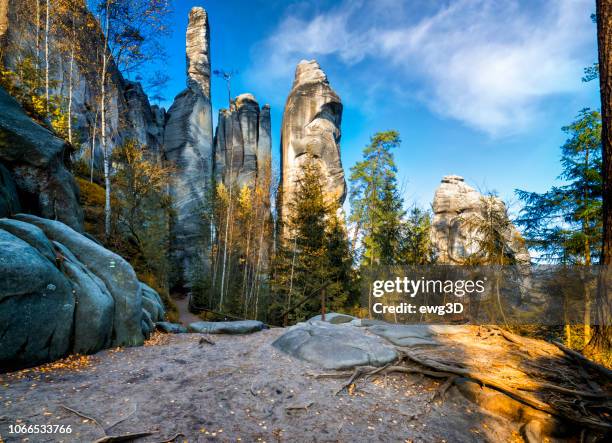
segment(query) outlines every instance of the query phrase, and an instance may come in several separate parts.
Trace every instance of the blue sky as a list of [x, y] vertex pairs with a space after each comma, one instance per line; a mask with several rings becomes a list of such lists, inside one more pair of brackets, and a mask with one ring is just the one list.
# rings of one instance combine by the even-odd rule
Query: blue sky
[[[247, 91], [272, 107], [273, 155], [278, 164], [280, 129], [284, 103], [291, 87], [295, 66], [302, 59], [317, 59], [344, 103], [341, 150], [347, 180], [350, 167], [361, 158], [361, 150], [374, 132], [397, 128], [404, 142], [396, 154], [405, 201], [429, 207], [442, 175], [453, 174], [463, 175], [468, 183], [482, 190], [495, 190], [517, 210], [514, 188], [543, 191], [550, 187], [560, 171], [559, 147], [566, 139], [560, 128], [570, 122], [582, 107], [599, 108], [597, 82], [581, 83], [582, 69], [596, 61], [596, 29], [590, 18], [595, 8], [594, 0], [369, 0], [341, 1], [219, 0], [208, 1], [174, 0], [172, 22], [173, 33], [167, 42], [168, 58], [164, 67], [171, 80], [164, 95], [170, 100], [185, 87], [185, 31], [191, 6], [202, 6], [208, 11], [211, 30], [211, 53], [213, 69], [232, 68], [241, 71], [233, 82], [233, 96]], [[212, 88], [214, 114], [228, 103], [224, 84], [214, 77]]]

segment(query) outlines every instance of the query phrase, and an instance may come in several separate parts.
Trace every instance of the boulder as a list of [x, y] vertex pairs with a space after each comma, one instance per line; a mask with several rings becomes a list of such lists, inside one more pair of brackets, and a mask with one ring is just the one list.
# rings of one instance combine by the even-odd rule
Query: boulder
[[[444, 176], [435, 194], [432, 206], [433, 212], [433, 218], [430, 234], [432, 244], [438, 256], [437, 263], [442, 264], [462, 264], [466, 258], [479, 253], [479, 241], [482, 235], [475, 226], [487, 210], [497, 211], [501, 216], [507, 218], [506, 207], [503, 201], [496, 197], [485, 197], [466, 183], [462, 177], [454, 175]], [[513, 224], [508, 221], [507, 226], [503, 235], [507, 248], [514, 257], [518, 265], [526, 265], [530, 263], [530, 257], [523, 238]]]
[[70, 282], [57, 268], [54, 263], [25, 241], [0, 228], [0, 267], [2, 275], [0, 279], [0, 371], [24, 366], [28, 366], [59, 358], [65, 355], [70, 349], [75, 305], [75, 300]]
[[[333, 324], [338, 324], [349, 323], [359, 319], [356, 317], [345, 314], [330, 312], [331, 313], [326, 313], [325, 318], [325, 322]], [[322, 321], [322, 315], [317, 315], [307, 321], [312, 322]]]
[[20, 214], [15, 217], [22, 221], [36, 225], [44, 232], [47, 237], [60, 243], [70, 250], [78, 260], [103, 281], [114, 300], [115, 305], [113, 323], [113, 335], [112, 346], [132, 346], [142, 344], [144, 339], [141, 328], [142, 310], [142, 288], [132, 267], [124, 259], [75, 231], [61, 222], [39, 218], [31, 215]]
[[9, 171], [0, 163], [0, 217], [6, 217], [14, 214], [20, 212], [21, 209], [15, 183]]
[[20, 106], [4, 89], [0, 88], [0, 161], [10, 171], [20, 197], [22, 210], [45, 217], [59, 220], [79, 231], [83, 231], [83, 213], [79, 203], [79, 191], [74, 179], [64, 166], [63, 159], [66, 144], [49, 131], [33, 121]]
[[203, 210], [207, 204], [207, 196], [213, 176], [213, 141], [212, 110], [210, 96], [210, 33], [206, 11], [200, 7], [194, 7], [190, 12], [186, 36], [187, 50], [187, 88], [176, 97], [168, 112], [164, 136], [164, 153], [168, 161], [174, 168], [171, 184], [169, 188], [175, 215], [172, 225], [171, 255], [174, 267], [179, 272], [173, 278], [188, 287], [192, 279], [191, 270], [197, 267], [207, 273], [210, 266], [208, 250], [210, 246], [204, 235], [207, 231], [202, 215]]
[[168, 322], [158, 322], [155, 324], [157, 329], [163, 332], [167, 333], [171, 333], [175, 334], [180, 333], [186, 333], [188, 332], [187, 328], [186, 328], [180, 324]]
[[292, 89], [287, 99], [283, 115], [281, 139], [281, 188], [279, 204], [280, 215], [283, 220], [287, 219], [301, 173], [305, 162], [315, 162], [320, 168], [324, 185], [324, 193], [331, 203], [341, 206], [344, 201], [346, 193], [346, 184], [340, 156], [341, 121], [343, 107], [340, 99], [331, 87], [327, 78], [317, 62], [303, 60], [297, 66]]
[[245, 334], [260, 331], [266, 327], [262, 322], [254, 320], [243, 320], [239, 321], [209, 322], [205, 321], [190, 323], [187, 329], [191, 332], [214, 334]]
[[324, 322], [312, 321], [308, 323], [298, 323], [271, 344], [276, 348], [296, 358], [309, 362], [326, 369], [349, 369], [361, 365], [381, 366], [394, 361], [398, 356], [396, 351], [385, 343], [379, 338], [367, 335], [364, 329], [346, 325], [335, 325]]
[[76, 308], [74, 320], [73, 343], [71, 352], [85, 354], [92, 353], [108, 347], [111, 345], [115, 304], [112, 296], [103, 281], [100, 279], [78, 260], [71, 251], [58, 241], [53, 243], [61, 255], [63, 262], [63, 271], [70, 281], [76, 300]]

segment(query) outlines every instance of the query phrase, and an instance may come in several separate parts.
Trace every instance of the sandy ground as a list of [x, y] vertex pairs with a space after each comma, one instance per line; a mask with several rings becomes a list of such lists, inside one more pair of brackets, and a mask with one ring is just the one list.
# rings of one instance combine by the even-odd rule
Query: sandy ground
[[[497, 442], [522, 441], [518, 436], [519, 425], [489, 414], [463, 398], [454, 387], [449, 390], [444, 401], [433, 399], [440, 382], [417, 375], [396, 375], [360, 381], [351, 396], [347, 391], [335, 396], [344, 379], [315, 379], [311, 374], [325, 372], [280, 353], [269, 344], [284, 330], [273, 329], [246, 336], [212, 336], [215, 345], [200, 343], [200, 334], [158, 335], [157, 343], [142, 347], [103, 351], [91, 357], [89, 366], [78, 369], [63, 369], [61, 364], [44, 372], [37, 370], [0, 375], [0, 441], [64, 442], [89, 442], [104, 437], [105, 429], [123, 419], [106, 431], [109, 436], [152, 430], [153, 435], [136, 440], [140, 442], [163, 442], [180, 433], [175, 441], [316, 442], [364, 442], [368, 441], [411, 442]], [[28, 424], [71, 425], [72, 434], [39, 435], [9, 434], [9, 425]], [[62, 404], [95, 419], [99, 424], [64, 409]]]

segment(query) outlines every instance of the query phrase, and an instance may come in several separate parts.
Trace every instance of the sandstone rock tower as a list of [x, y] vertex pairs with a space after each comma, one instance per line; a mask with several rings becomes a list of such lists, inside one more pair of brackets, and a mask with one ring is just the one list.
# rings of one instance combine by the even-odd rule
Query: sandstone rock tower
[[191, 278], [189, 274], [194, 268], [205, 272], [210, 262], [206, 251], [209, 246], [202, 215], [206, 202], [207, 194], [212, 182], [213, 135], [210, 93], [210, 32], [206, 10], [200, 7], [194, 7], [189, 14], [189, 22], [186, 35], [187, 77], [187, 88], [177, 96], [168, 113], [165, 130], [164, 145], [166, 159], [176, 168], [170, 189], [175, 215], [172, 225], [172, 237], [171, 252], [175, 266], [179, 273], [178, 277], [187, 285]]
[[[431, 241], [438, 255], [438, 264], [462, 264], [465, 258], [478, 252], [479, 233], [474, 230], [472, 221], [482, 217], [485, 201], [480, 193], [465, 183], [464, 178], [456, 175], [450, 175], [443, 178], [440, 185], [436, 191], [433, 202], [433, 220], [431, 230]], [[507, 223], [503, 235], [506, 246], [519, 265], [530, 263], [530, 257], [524, 241], [520, 233], [511, 223]], [[505, 212], [505, 204], [501, 199], [494, 197], [492, 203], [498, 210]]]
[[215, 137], [215, 162], [214, 166], [215, 178], [217, 182], [222, 181], [228, 188], [231, 184], [241, 188], [245, 186], [253, 187], [258, 182], [263, 185], [264, 181], [269, 180], [271, 172], [271, 136], [270, 107], [266, 104], [260, 109], [259, 105], [254, 96], [250, 94], [241, 94], [234, 100], [231, 110], [220, 110]]
[[281, 139], [281, 186], [278, 206], [281, 220], [286, 222], [288, 215], [288, 208], [296, 191], [297, 180], [305, 163], [309, 159], [318, 163], [322, 172], [326, 197], [342, 205], [346, 195], [346, 185], [340, 155], [340, 149], [342, 106], [341, 100], [331, 87], [327, 78], [317, 62], [313, 61], [301, 61], [297, 66], [292, 89], [287, 99], [283, 117]]

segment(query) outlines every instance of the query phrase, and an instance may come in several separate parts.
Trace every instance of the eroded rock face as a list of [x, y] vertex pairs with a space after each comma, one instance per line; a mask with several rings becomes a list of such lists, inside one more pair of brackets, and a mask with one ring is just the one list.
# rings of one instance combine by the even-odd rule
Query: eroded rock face
[[219, 121], [215, 136], [215, 178], [217, 182], [222, 181], [228, 188], [231, 184], [240, 187], [246, 186], [253, 188], [258, 181], [262, 182], [271, 176], [271, 135], [270, 108], [265, 104], [261, 109], [253, 94], [242, 94], [236, 98], [230, 111], [224, 109], [219, 112]]
[[[466, 258], [479, 252], [479, 244], [480, 234], [474, 229], [474, 223], [481, 219], [488, 206], [499, 214], [506, 214], [505, 203], [496, 197], [486, 198], [473, 188], [466, 184], [462, 176], [450, 175], [444, 177], [434, 196], [433, 206], [433, 219], [431, 231], [431, 240], [438, 256], [438, 263], [445, 264], [462, 264]], [[527, 264], [531, 261], [524, 240], [518, 230], [506, 219], [506, 227], [504, 234], [506, 245], [518, 264]]]
[[0, 87], [0, 161], [10, 171], [18, 192], [23, 210], [52, 219], [60, 220], [78, 231], [83, 231], [83, 214], [79, 202], [79, 191], [73, 177], [65, 167], [63, 161], [65, 143], [46, 129], [34, 122], [8, 93]]
[[170, 191], [176, 216], [172, 224], [172, 242], [171, 247], [173, 260], [178, 273], [176, 278], [188, 286], [191, 279], [190, 270], [198, 266], [200, 271], [206, 272], [210, 265], [206, 251], [209, 246], [206, 239], [207, 228], [204, 224], [202, 214], [207, 202], [207, 194], [212, 182], [213, 134], [210, 95], [210, 52], [208, 19], [205, 9], [196, 7], [190, 11], [187, 33], [187, 89], [180, 93], [169, 110], [164, 135], [165, 157], [175, 169]]
[[[75, 137], [73, 142], [81, 145], [80, 153], [86, 161], [90, 160], [93, 128], [101, 126], [97, 116], [99, 108], [99, 77], [90, 67], [99, 65], [98, 53], [103, 43], [103, 37], [98, 27], [88, 25], [94, 18], [83, 2], [64, 12], [55, 9], [52, 19], [54, 25], [62, 23], [64, 27], [71, 28], [73, 19], [78, 32], [79, 42], [76, 46], [76, 62], [71, 65], [69, 51], [66, 50], [66, 41], [73, 39], [72, 35], [66, 36], [55, 30], [50, 34], [49, 49], [51, 64], [50, 76], [53, 82], [50, 94], [57, 94], [67, 97], [70, 84], [72, 84], [72, 108], [73, 126]], [[146, 146], [155, 153], [159, 153], [163, 139], [159, 133], [163, 128], [164, 121], [159, 122], [155, 117], [159, 110], [150, 105], [139, 84], [126, 80], [117, 68], [115, 63], [110, 63], [107, 81], [107, 97], [110, 104], [107, 114], [107, 143], [111, 151], [128, 139], [133, 139]], [[34, 57], [36, 51], [32, 18], [28, 20], [28, 14], [32, 14], [33, 2], [0, 0], [0, 42], [3, 48], [2, 54], [3, 62], [9, 69], [16, 70], [20, 60]], [[94, 146], [95, 167], [102, 170], [102, 152], [100, 144], [99, 130], [97, 130]], [[72, 82], [69, 81], [72, 69]]]
[[340, 147], [342, 107], [341, 100], [331, 87], [326, 76], [317, 61], [300, 61], [296, 69], [294, 82], [287, 100], [283, 117], [281, 140], [281, 172], [280, 215], [283, 220], [287, 219], [289, 205], [296, 191], [296, 182], [306, 161], [314, 161], [319, 165], [325, 186], [325, 194], [328, 199], [342, 205], [346, 194], [346, 185], [340, 155]]
[[90, 353], [112, 346], [129, 346], [142, 344], [144, 338], [155, 329], [154, 322], [164, 320], [165, 312], [161, 298], [154, 290], [139, 282], [131, 266], [120, 257], [60, 222], [18, 213], [17, 219], [0, 219], [0, 370], [29, 366], [63, 357], [69, 353]]

